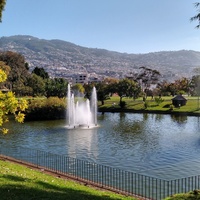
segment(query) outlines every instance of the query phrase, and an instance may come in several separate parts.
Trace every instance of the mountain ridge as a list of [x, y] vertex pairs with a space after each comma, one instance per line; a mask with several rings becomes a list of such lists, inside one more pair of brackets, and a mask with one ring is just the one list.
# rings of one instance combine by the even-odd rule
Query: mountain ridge
[[0, 51], [12, 51], [17, 52], [23, 55], [28, 63], [31, 70], [33, 70], [36, 66], [44, 68], [51, 76], [55, 77], [70, 76], [77, 73], [82, 72], [94, 73], [106, 76], [109, 76], [118, 78], [130, 73], [138, 71], [141, 66], [145, 66], [149, 68], [155, 69], [161, 72], [161, 74], [167, 75], [172, 74], [175, 76], [178, 74], [184, 76], [191, 76], [195, 74], [194, 69], [200, 67], [200, 52], [191, 50], [168, 51], [150, 52], [151, 53], [137, 54], [122, 53], [115, 51], [111, 51], [103, 49], [83, 47], [70, 42], [57, 39], [48, 40], [26, 35], [15, 35], [17, 36], [1, 37], [0, 40]]

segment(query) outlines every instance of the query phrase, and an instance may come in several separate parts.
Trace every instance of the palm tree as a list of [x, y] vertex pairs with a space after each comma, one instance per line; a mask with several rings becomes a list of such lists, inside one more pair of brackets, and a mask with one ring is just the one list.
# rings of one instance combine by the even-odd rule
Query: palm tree
[[200, 8], [200, 2], [197, 2], [194, 4], [197, 9], [197, 13], [198, 11], [197, 15], [194, 16], [189, 19], [192, 21], [196, 21], [197, 19], [198, 23], [198, 26], [197, 24], [196, 28], [200, 28], [200, 11], [199, 6]]

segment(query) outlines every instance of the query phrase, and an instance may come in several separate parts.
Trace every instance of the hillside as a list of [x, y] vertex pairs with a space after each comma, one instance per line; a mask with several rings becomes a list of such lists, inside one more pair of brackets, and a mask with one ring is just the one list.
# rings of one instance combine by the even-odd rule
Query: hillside
[[37, 66], [42, 67], [52, 76], [66, 77], [82, 71], [92, 73], [94, 72], [101, 75], [106, 75], [116, 77], [123, 77], [124, 74], [137, 71], [139, 67], [144, 66], [159, 70], [164, 75], [168, 77], [177, 75], [186, 76], [190, 76], [194, 74], [194, 68], [200, 67], [200, 52], [182, 50], [180, 51], [166, 51], [144, 54], [132, 54], [122, 53], [100, 49], [82, 47], [62, 40], [48, 40], [40, 39], [30, 36], [20, 36], [2, 37], [0, 39], [0, 51], [13, 51], [23, 54], [31, 70]]

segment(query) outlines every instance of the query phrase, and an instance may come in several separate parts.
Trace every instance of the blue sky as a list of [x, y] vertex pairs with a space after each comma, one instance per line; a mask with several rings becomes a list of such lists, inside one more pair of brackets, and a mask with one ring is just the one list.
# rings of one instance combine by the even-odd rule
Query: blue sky
[[21, 0], [8, 0], [3, 14], [2, 23], [0, 23], [0, 37], [4, 36], [21, 35], [29, 35], [37, 37], [41, 39], [59, 39], [74, 43], [78, 45], [86, 47], [99, 48], [121, 52], [132, 53], [144, 53], [161, 51], [180, 50], [184, 49], [200, 51], [200, 29], [196, 29], [197, 22], [190, 22], [190, 18], [198, 13], [194, 5], [197, 0], [108, 0]]

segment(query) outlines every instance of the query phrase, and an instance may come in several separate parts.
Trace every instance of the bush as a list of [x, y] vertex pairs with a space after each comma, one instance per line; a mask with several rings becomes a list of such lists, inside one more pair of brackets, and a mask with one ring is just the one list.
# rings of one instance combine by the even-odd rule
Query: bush
[[44, 99], [38, 98], [29, 100], [29, 106], [25, 114], [26, 114], [26, 120], [43, 120], [60, 119], [65, 118], [66, 114], [66, 100], [61, 98], [55, 97], [50, 97], [46, 99]]
[[186, 93], [185, 92], [184, 90], [180, 90], [179, 92], [178, 90], [178, 94], [182, 95]]
[[160, 105], [164, 100], [161, 98], [155, 97], [155, 99], [156, 105]]
[[171, 104], [169, 110], [171, 110], [171, 112], [174, 108], [173, 104], [172, 106]]
[[171, 104], [166, 104], [162, 107], [165, 108], [170, 108], [172, 104], [170, 103]]

